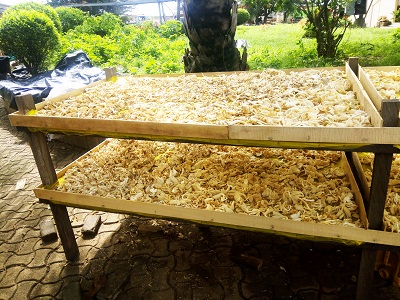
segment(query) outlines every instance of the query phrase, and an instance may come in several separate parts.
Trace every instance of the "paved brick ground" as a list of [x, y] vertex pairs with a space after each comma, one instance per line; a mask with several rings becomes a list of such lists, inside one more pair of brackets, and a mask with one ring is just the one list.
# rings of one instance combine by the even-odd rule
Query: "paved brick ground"
[[[23, 134], [9, 125], [7, 114], [1, 102], [0, 112], [0, 299], [163, 299], [191, 299], [195, 300], [218, 299], [234, 300], [239, 299], [354, 299], [360, 258], [360, 249], [336, 244], [335, 245], [221, 228], [214, 228], [192, 224], [76, 209], [69, 209], [71, 220], [80, 250], [80, 258], [74, 262], [66, 262], [59, 240], [51, 243], [43, 243], [40, 237], [40, 221], [53, 218], [46, 204], [38, 203], [31, 189], [41, 182], [31, 152]], [[49, 144], [56, 168], [61, 169], [85, 151], [53, 140]], [[370, 299], [400, 299], [400, 290], [375, 275], [374, 289]], [[102, 223], [98, 234], [92, 238], [84, 239], [80, 231], [86, 216], [91, 213], [101, 215]]]

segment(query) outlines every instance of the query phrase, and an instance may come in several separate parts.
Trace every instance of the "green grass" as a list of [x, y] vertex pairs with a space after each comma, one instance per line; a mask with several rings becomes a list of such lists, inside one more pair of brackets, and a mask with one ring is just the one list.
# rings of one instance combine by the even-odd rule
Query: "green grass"
[[235, 39], [243, 39], [247, 41], [249, 45], [248, 50], [248, 61], [250, 69], [279, 68], [302, 68], [330, 66], [342, 66], [349, 57], [359, 57], [360, 64], [363, 66], [392, 65], [400, 65], [400, 57], [399, 53], [400, 41], [394, 42], [393, 37], [393, 33], [395, 29], [381, 28], [352, 28], [348, 30], [342, 42], [339, 47], [339, 56], [335, 59], [326, 59], [318, 58], [316, 54], [316, 44], [314, 39], [301, 39], [304, 32], [300, 24], [278, 24], [267, 26], [238, 26]]

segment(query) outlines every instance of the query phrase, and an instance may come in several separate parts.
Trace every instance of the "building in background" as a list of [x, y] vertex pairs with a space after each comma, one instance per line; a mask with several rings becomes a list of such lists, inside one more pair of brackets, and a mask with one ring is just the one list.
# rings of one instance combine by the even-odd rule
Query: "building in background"
[[400, 0], [358, 0], [350, 3], [346, 10], [346, 14], [356, 19], [363, 18], [364, 23], [366, 27], [377, 27], [381, 26], [382, 22], [378, 22], [382, 19], [386, 19], [390, 21], [390, 22], [394, 22], [394, 16], [393, 12], [399, 8], [400, 4]]

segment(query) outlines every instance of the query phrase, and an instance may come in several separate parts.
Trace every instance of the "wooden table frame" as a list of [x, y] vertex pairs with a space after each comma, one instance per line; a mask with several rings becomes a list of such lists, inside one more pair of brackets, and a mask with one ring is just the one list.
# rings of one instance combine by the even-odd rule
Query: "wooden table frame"
[[[399, 100], [382, 100], [380, 108], [381, 112], [374, 122], [377, 128], [359, 128], [360, 135], [365, 135], [363, 139], [344, 135], [347, 131], [343, 130], [344, 137], [339, 148], [346, 151], [346, 155], [364, 197], [369, 225], [369, 229], [378, 231], [382, 229], [383, 214], [386, 200], [393, 153], [400, 152], [395, 145], [400, 144], [399, 128], [392, 128], [398, 126]], [[328, 140], [324, 140], [330, 129], [312, 128], [305, 138], [303, 130], [292, 132], [293, 137], [290, 144], [285, 144], [286, 135], [282, 128], [277, 127], [263, 131], [263, 127], [249, 126], [240, 128], [236, 127], [220, 128], [220, 133], [210, 139], [206, 137], [196, 136], [195, 141], [205, 143], [219, 143], [223, 144], [282, 147], [288, 147], [297, 141], [296, 148], [329, 149], [336, 147]], [[53, 132], [61, 132], [65, 124], [61, 124], [59, 128], [35, 128], [29, 128], [30, 121], [20, 121], [27, 112], [37, 109], [30, 95], [16, 96], [19, 118], [11, 123], [15, 126], [23, 127], [26, 132], [41, 179], [43, 186], [52, 186], [58, 179], [49, 152], [45, 131]], [[49, 203], [67, 260], [75, 260], [79, 255], [79, 250], [65, 205], [43, 199], [40, 200]], [[357, 288], [357, 299], [368, 299], [371, 291], [374, 272], [374, 265], [377, 249], [386, 247], [371, 242], [363, 245]], [[365, 180], [353, 153], [361, 151], [375, 152], [371, 189], [366, 189]], [[179, 128], [172, 126], [176, 130], [175, 137], [167, 138], [164, 131], [153, 137], [140, 136], [141, 124], [137, 124], [134, 130], [139, 130], [136, 134], [139, 138], [159, 140], [167, 140], [191, 142], [190, 133], [181, 132]], [[359, 66], [357, 59], [350, 59], [348, 64], [353, 72], [357, 75]], [[256, 144], [243, 138], [243, 136], [258, 136]], [[115, 69], [107, 69], [106, 74], [108, 79], [115, 75]], [[362, 95], [367, 98], [362, 87], [358, 86], [357, 96]], [[100, 131], [96, 133], [103, 136], [113, 137], [112, 133]], [[397, 251], [399, 244], [388, 247]], [[373, 108], [369, 108], [369, 113], [376, 114]], [[75, 132], [72, 126], [67, 131], [71, 133]], [[117, 132], [119, 137], [123, 136], [125, 132]], [[285, 139], [279, 140], [283, 133]], [[76, 130], [81, 133], [84, 129]], [[129, 132], [130, 128], [124, 128]]]

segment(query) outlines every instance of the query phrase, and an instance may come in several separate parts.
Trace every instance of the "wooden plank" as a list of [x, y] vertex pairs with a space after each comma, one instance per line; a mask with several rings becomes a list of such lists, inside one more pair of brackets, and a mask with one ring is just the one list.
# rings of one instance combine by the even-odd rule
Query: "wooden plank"
[[363, 68], [360, 68], [359, 73], [359, 79], [363, 87], [373, 103], [379, 112], [382, 108], [382, 99], [379, 93], [369, 78], [367, 74]]
[[275, 233], [310, 236], [316, 239], [354, 242], [359, 243], [374, 243], [378, 244], [400, 246], [399, 234], [386, 232], [334, 225], [330, 225], [289, 220], [276, 219], [267, 217], [253, 216], [242, 214], [220, 212], [180, 207], [110, 198], [60, 192], [52, 190], [48, 190], [37, 188], [34, 191], [37, 197], [49, 200], [53, 203], [62, 204], [68, 206], [89, 209], [139, 215], [151, 217], [182, 220], [215, 226], [220, 226], [239, 229]]
[[357, 153], [352, 153], [352, 159], [356, 170], [355, 171], [358, 175], [359, 180], [360, 178], [360, 185], [363, 197], [363, 199], [368, 199], [370, 198], [370, 194], [369, 187], [362, 165], [359, 159], [359, 157]]
[[100, 80], [95, 82], [94, 82], [83, 87], [67, 92], [63, 94], [46, 100], [37, 104], [36, 103], [35, 109], [38, 110], [42, 109], [47, 103], [51, 103], [61, 101], [67, 99], [71, 97], [75, 97], [85, 92], [86, 89], [93, 87], [99, 84], [101, 84], [106, 80]]
[[351, 168], [348, 160], [346, 156], [346, 153], [342, 152], [342, 164], [344, 169], [346, 173], [351, 186], [351, 188], [355, 198], [355, 202], [357, 203], [361, 222], [365, 228], [369, 228], [369, 225], [362, 195], [359, 188]]
[[98, 135], [111, 136], [106, 133], [114, 133], [113, 137], [117, 136], [124, 137], [134, 137], [139, 135], [158, 136], [185, 137], [196, 138], [219, 139], [228, 139], [228, 126], [222, 125], [181, 124], [177, 123], [141, 122], [106, 119], [87, 119], [73, 118], [51, 117], [39, 117], [24, 115], [14, 114], [9, 116], [13, 126], [27, 126], [33, 128], [37, 128], [42, 131], [57, 132], [71, 132], [80, 133], [83, 135]]
[[361, 67], [364, 69], [372, 69], [385, 72], [390, 72], [394, 71], [398, 69], [400, 69], [400, 66], [376, 66], [372, 67]]
[[[342, 127], [295, 127], [252, 125], [233, 125], [229, 126], [221, 125], [182, 124], [172, 123], [140, 122], [117, 120], [110, 120], [46, 117], [34, 117], [26, 115], [13, 114], [9, 116], [12, 126], [29, 126], [31, 130], [36, 130], [44, 132], [73, 134], [78, 135], [91, 135], [108, 137], [164, 140], [209, 143], [218, 143], [236, 145], [284, 147], [305, 148], [309, 146], [316, 148], [332, 147], [333, 149], [344, 150], [354, 149], [372, 145], [400, 145], [400, 128], [360, 127], [356, 128]], [[368, 151], [364, 148], [356, 151]], [[301, 145], [294, 145], [294, 143], [301, 143]], [[313, 143], [317, 145], [309, 145]]]
[[338, 127], [295, 127], [273, 126], [265, 126], [257, 125], [247, 126], [229, 126], [229, 139], [246, 140], [286, 141], [298, 142], [321, 143], [352, 144], [399, 144], [400, 140], [400, 128], [356, 127], [358, 128]]
[[375, 103], [371, 100], [368, 94], [364, 89], [363, 85], [351, 69], [349, 64], [346, 62], [346, 74], [349, 81], [352, 86], [353, 91], [355, 91], [358, 101], [359, 99], [360, 104], [365, 112], [370, 116], [371, 120], [371, 124], [375, 127], [382, 127], [383, 121], [381, 116], [379, 113]]

